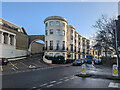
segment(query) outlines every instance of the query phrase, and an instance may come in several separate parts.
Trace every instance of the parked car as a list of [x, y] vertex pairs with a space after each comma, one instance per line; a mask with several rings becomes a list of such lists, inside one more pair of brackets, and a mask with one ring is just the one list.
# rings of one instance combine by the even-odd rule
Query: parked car
[[81, 64], [85, 63], [85, 59], [78, 59], [73, 62], [73, 66], [76, 65], [83, 65]]
[[95, 59], [93, 59], [95, 64], [100, 64], [101, 63], [101, 59], [93, 58]]
[[2, 58], [2, 65], [7, 65], [8, 61], [9, 62], [7, 58]]
[[91, 55], [87, 55], [86, 58], [87, 63], [90, 63], [91, 65], [93, 58], [93, 56]]

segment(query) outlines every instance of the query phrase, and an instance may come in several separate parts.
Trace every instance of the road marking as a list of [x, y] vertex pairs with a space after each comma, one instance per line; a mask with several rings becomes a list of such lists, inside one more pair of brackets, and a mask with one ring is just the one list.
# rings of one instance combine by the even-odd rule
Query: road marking
[[3, 71], [3, 67], [1, 65], [1, 71]]
[[62, 80], [64, 79], [60, 79], [58, 80]]
[[55, 83], [58, 84], [62, 83], [62, 81], [61, 81], [59, 82]]
[[55, 85], [52, 84], [50, 85], [46, 86], [48, 87], [51, 87]]
[[32, 87], [35, 88], [37, 87]]
[[20, 61], [19, 60], [20, 63], [27, 67], [29, 67], [27, 65]]
[[67, 78], [69, 77], [65, 77], [63, 78]]
[[65, 79], [67, 80], [63, 80], [65, 81], [69, 81], [69, 79]]
[[74, 77], [73, 77], [69, 79], [74, 79]]
[[53, 82], [49, 82], [51, 83], [55, 83], [57, 81], [51, 81]]
[[115, 88], [120, 88], [120, 83], [116, 83], [110, 82], [108, 87]]
[[17, 69], [19, 68], [13, 64], [12, 63], [11, 61], [10, 64], [16, 68]]
[[40, 85], [41, 87], [47, 85], [47, 83], [43, 83], [45, 84]]

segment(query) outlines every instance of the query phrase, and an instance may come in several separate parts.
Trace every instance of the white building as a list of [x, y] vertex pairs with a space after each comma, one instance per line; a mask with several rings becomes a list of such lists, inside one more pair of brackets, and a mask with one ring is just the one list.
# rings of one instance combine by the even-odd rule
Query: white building
[[[45, 26], [45, 49], [44, 47], [45, 51], [45, 55], [53, 56], [57, 56], [61, 55], [65, 57], [65, 59], [72, 59], [85, 58], [88, 53], [89, 55], [89, 45], [90, 41], [87, 39], [78, 34], [78, 33], [73, 26], [69, 25], [68, 24], [67, 20], [66, 19], [59, 16], [51, 16], [49, 17], [44, 20]], [[70, 53], [70, 58], [69, 56]]]

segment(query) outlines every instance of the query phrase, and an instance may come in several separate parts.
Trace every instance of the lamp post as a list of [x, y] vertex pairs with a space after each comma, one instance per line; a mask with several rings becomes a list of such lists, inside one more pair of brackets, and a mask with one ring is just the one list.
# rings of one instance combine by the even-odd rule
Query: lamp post
[[118, 67], [118, 52], [117, 39], [117, 21], [119, 20], [115, 20], [115, 38], [116, 44], [116, 48], [117, 60], [117, 69]]

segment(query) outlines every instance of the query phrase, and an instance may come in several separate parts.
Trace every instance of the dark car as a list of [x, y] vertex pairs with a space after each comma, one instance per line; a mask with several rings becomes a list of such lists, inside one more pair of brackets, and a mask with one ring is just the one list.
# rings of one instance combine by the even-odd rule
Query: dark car
[[7, 65], [8, 61], [9, 62], [7, 58], [2, 58], [2, 65]]
[[83, 65], [81, 64], [85, 63], [85, 59], [78, 59], [73, 62], [73, 66], [78, 65]]

